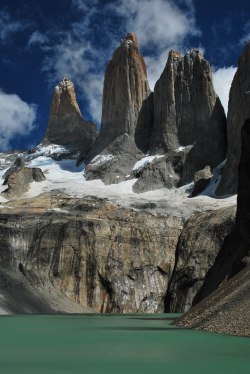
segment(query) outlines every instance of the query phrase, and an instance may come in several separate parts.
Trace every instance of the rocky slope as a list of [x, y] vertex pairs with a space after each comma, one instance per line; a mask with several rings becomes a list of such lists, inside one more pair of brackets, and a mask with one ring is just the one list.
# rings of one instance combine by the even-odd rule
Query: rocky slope
[[238, 63], [238, 68], [233, 80], [230, 91], [227, 123], [228, 129], [228, 146], [227, 161], [220, 184], [217, 190], [217, 195], [228, 195], [237, 193], [237, 181], [238, 173], [237, 171], [240, 159], [241, 151], [241, 129], [245, 122], [250, 116], [250, 41], [246, 45]]
[[68, 78], [64, 78], [55, 88], [52, 99], [49, 119], [48, 126], [43, 143], [47, 145], [51, 143], [61, 145], [69, 148], [73, 153], [77, 153], [81, 152], [83, 158], [85, 158], [90, 151], [93, 145], [97, 135], [97, 131], [95, 125], [91, 122], [84, 120], [81, 114], [76, 98], [74, 86], [72, 82]]
[[179, 327], [183, 327], [232, 335], [250, 337], [250, 315], [249, 311], [250, 305], [250, 266], [240, 272], [233, 278], [226, 282], [208, 297], [198, 304], [176, 322]]
[[[86, 170], [86, 175], [88, 179], [100, 178], [107, 183], [114, 183], [118, 175], [120, 182], [131, 170], [138, 158], [143, 157], [143, 152], [147, 151], [149, 146], [149, 140], [152, 122], [153, 108], [153, 102], [151, 92], [148, 85], [146, 68], [144, 60], [140, 53], [136, 36], [134, 33], [129, 33], [116, 50], [106, 69], [103, 93], [102, 116], [100, 132], [93, 148], [89, 156], [89, 164]], [[99, 169], [104, 169], [107, 155], [109, 156], [108, 161], [108, 167], [109, 171], [103, 175], [103, 170], [99, 171]]]

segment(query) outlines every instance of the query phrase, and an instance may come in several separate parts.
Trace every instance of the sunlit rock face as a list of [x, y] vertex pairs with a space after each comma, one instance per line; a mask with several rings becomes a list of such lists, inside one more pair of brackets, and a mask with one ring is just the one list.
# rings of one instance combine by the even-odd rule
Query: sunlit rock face
[[97, 136], [97, 131], [95, 125], [91, 122], [84, 120], [82, 116], [77, 102], [74, 85], [68, 78], [64, 78], [54, 90], [51, 105], [48, 127], [46, 133], [43, 143], [50, 143], [62, 145], [70, 148], [74, 151], [81, 152], [84, 159], [91, 149]]
[[[89, 164], [86, 170], [86, 177], [89, 179], [101, 178], [105, 183], [115, 183], [117, 176], [121, 182], [131, 171], [134, 164], [149, 149], [151, 130], [153, 119], [153, 95], [150, 90], [148, 83], [145, 63], [138, 46], [136, 35], [130, 32], [115, 51], [106, 69], [105, 76], [103, 94], [102, 117], [100, 132], [88, 159]], [[113, 155], [114, 157], [109, 159], [108, 165], [98, 163], [98, 168], [93, 160], [97, 155]], [[108, 172], [102, 173], [106, 166], [108, 167]]]
[[217, 195], [226, 195], [235, 194], [237, 191], [238, 175], [238, 171], [237, 171], [240, 159], [241, 151], [241, 129], [247, 119], [250, 118], [250, 43], [247, 43], [241, 56], [238, 63], [238, 68], [234, 77], [230, 91], [227, 123], [228, 121], [228, 145], [227, 162], [222, 177], [221, 182], [217, 190]]
[[174, 151], [180, 147], [192, 146], [185, 163], [183, 174], [183, 182], [192, 180], [195, 172], [209, 165], [213, 168], [225, 159], [226, 151], [226, 119], [223, 107], [214, 89], [211, 68], [209, 64], [198, 50], [192, 49], [184, 57], [178, 52], [174, 51], [170, 51], [167, 63], [163, 72], [160, 78], [155, 85], [154, 98], [154, 125], [152, 134], [151, 149], [151, 153], [166, 153]]
[[[17, 201], [12, 213], [2, 213], [0, 223], [0, 265], [11, 272], [21, 272], [31, 285], [39, 290], [52, 289], [62, 293], [65, 299], [69, 299], [87, 309], [91, 309], [100, 312], [164, 312], [164, 298], [173, 270], [175, 262], [175, 252], [182, 226], [182, 219], [175, 217], [157, 217], [145, 212], [138, 213], [127, 209], [122, 209], [108, 202], [96, 198], [88, 199], [75, 199], [57, 192], [45, 194], [29, 200]], [[19, 208], [25, 205], [25, 211]]]

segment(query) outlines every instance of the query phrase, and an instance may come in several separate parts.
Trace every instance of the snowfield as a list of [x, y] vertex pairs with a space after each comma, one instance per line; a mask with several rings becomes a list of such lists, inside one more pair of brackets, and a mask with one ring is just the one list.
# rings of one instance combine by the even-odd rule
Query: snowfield
[[[132, 189], [135, 179], [125, 181], [118, 184], [106, 185], [100, 180], [87, 181], [84, 176], [84, 166], [76, 167], [76, 160], [67, 160], [57, 161], [45, 156], [40, 156], [31, 161], [27, 166], [41, 168], [46, 177], [45, 181], [39, 183], [35, 182], [31, 183], [30, 190], [26, 193], [24, 197], [29, 198], [34, 197], [44, 192], [55, 190], [60, 190], [69, 195], [76, 198], [80, 198], [88, 196], [96, 196], [102, 198], [106, 198], [115, 203], [121, 206], [140, 210], [144, 209], [156, 214], [173, 215], [187, 217], [191, 215], [194, 211], [202, 211], [231, 206], [236, 204], [236, 195], [225, 199], [215, 199], [204, 194], [191, 199], [188, 197], [192, 184], [173, 189], [162, 189], [138, 194], [134, 193]], [[215, 190], [219, 177], [218, 178], [219, 169], [223, 165], [219, 165], [211, 184], [206, 191], [211, 193]]]

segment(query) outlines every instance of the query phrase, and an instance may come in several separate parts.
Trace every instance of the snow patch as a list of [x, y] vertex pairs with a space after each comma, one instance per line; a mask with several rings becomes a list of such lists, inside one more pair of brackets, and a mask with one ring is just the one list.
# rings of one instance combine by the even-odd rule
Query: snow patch
[[154, 159], [156, 159], [164, 157], [164, 155], [155, 155], [153, 156], [147, 156], [136, 162], [132, 170], [137, 173], [143, 170], [146, 166], [147, 165], [151, 163]]
[[93, 160], [91, 161], [91, 165], [95, 165], [95, 166], [104, 164], [110, 161], [115, 158], [115, 156], [111, 154], [107, 154], [109, 155], [99, 155], [95, 156]]

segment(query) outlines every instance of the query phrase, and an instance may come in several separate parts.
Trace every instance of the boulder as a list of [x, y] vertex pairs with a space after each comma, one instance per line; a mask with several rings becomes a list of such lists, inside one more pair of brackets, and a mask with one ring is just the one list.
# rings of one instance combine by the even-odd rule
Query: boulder
[[40, 182], [46, 179], [41, 169], [37, 168], [33, 168], [23, 167], [9, 174], [3, 183], [8, 185], [8, 189], [3, 192], [13, 197], [17, 197], [23, 194], [29, 190], [30, 183], [34, 182]]
[[196, 196], [203, 192], [210, 182], [212, 177], [212, 174], [210, 166], [206, 166], [205, 168], [201, 170], [196, 172], [194, 178], [194, 187], [192, 192], [191, 197], [195, 197]]

